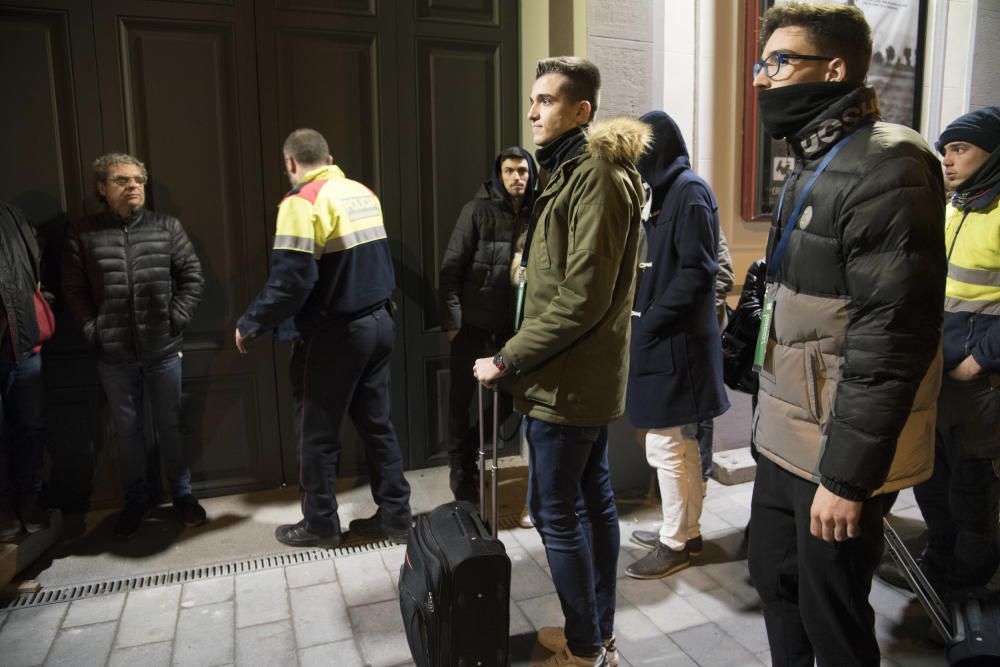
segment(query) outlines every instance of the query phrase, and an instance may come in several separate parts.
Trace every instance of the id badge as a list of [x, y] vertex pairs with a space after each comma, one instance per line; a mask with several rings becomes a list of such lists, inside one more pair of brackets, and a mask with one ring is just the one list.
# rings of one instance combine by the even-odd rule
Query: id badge
[[753, 371], [759, 373], [761, 372], [767, 349], [775, 302], [773, 291], [768, 289], [765, 294], [764, 302], [762, 307], [760, 328], [758, 334], [757, 342], [754, 355], [753, 367]]

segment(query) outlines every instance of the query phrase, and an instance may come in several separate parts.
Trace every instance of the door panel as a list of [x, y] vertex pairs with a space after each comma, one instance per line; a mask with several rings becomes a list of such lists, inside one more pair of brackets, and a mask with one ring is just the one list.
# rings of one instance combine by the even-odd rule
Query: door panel
[[[399, 69], [401, 73], [400, 118], [401, 164], [421, 165], [414, 177], [402, 180], [402, 201], [409, 203], [417, 219], [403, 229], [403, 241], [406, 344], [410, 431], [424, 437], [411, 443], [410, 465], [416, 467], [445, 463], [447, 431], [448, 343], [440, 329], [437, 310], [439, 264], [462, 206], [473, 197], [480, 184], [487, 179], [499, 151], [517, 142], [518, 115], [517, 92], [517, 3], [448, 1], [418, 2], [411, 6], [412, 15], [401, 11]], [[504, 443], [502, 454], [517, 453], [518, 439], [515, 435]]]
[[179, 217], [201, 260], [205, 281], [204, 297], [185, 336], [184, 380], [185, 438], [195, 489], [204, 495], [277, 485], [283, 480], [273, 344], [261, 340], [246, 357], [238, 353], [232, 340], [236, 321], [262, 284], [267, 273], [269, 240], [262, 214], [260, 150], [252, 12], [246, 2], [234, 7], [200, 6], [131, 0], [127, 2], [102, 2], [94, 7], [102, 97], [119, 103], [105, 104], [103, 116], [107, 149], [123, 149], [145, 160], [150, 173], [147, 205], [152, 209]]

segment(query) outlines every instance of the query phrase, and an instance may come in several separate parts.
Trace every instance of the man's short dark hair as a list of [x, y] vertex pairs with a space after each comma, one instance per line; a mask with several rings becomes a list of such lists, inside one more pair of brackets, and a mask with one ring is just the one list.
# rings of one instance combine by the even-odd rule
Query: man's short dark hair
[[498, 163], [501, 164], [507, 160], [514, 160], [518, 161], [523, 160], [528, 160], [529, 156], [524, 150], [518, 147], [510, 147], [505, 149], [499, 154]]
[[536, 80], [546, 74], [555, 73], [564, 75], [568, 80], [562, 87], [561, 91], [567, 95], [573, 102], [586, 101], [590, 103], [591, 109], [591, 120], [595, 117], [598, 107], [601, 78], [600, 72], [597, 66], [589, 60], [583, 58], [570, 56], [557, 56], [538, 61], [536, 68]]
[[872, 54], [871, 29], [862, 11], [858, 7], [841, 4], [811, 4], [800, 2], [789, 2], [769, 8], [762, 19], [761, 38], [761, 49], [775, 31], [781, 28], [795, 27], [804, 29], [819, 55], [842, 58], [845, 62], [847, 71], [846, 81], [860, 85], [865, 81]]
[[291, 133], [285, 141], [283, 147], [283, 153], [290, 156], [301, 165], [316, 165], [325, 164], [330, 156], [329, 148], [326, 140], [318, 131], [307, 128], [300, 128]]

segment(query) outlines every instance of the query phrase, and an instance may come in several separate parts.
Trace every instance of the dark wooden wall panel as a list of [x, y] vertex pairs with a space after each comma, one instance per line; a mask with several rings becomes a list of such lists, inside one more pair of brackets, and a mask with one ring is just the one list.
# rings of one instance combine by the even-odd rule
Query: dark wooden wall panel
[[147, 205], [154, 210], [172, 213], [183, 222], [210, 274], [196, 320], [185, 334], [189, 342], [230, 333], [230, 326], [242, 312], [251, 289], [241, 268], [246, 239], [248, 214], [242, 198], [235, 47], [231, 25], [143, 21], [127, 19], [121, 22], [122, 50], [125, 61], [125, 115], [135, 153], [143, 157], [151, 173]]
[[[417, 162], [434, 166], [420, 171], [421, 218], [428, 223], [420, 226], [421, 274], [430, 278], [428, 286], [432, 288], [426, 299], [422, 325], [425, 333], [439, 326], [437, 307], [438, 269], [459, 212], [488, 177], [500, 145], [501, 120], [498, 102], [499, 77], [496, 46], [432, 40], [418, 42], [417, 98], [420, 130]], [[457, 94], [464, 100], [476, 100], [476, 104], [455, 104]], [[460, 92], [456, 91], [454, 81], [464, 81]]]
[[496, 27], [500, 27], [500, 12], [498, 4], [501, 0], [415, 0], [416, 14], [419, 19], [468, 24], [476, 24]]
[[379, 107], [376, 95], [376, 35], [312, 31], [288, 28], [277, 31], [278, 124], [283, 128], [311, 127], [321, 132], [330, 144], [335, 161], [350, 178], [363, 182], [374, 190], [382, 190], [378, 158], [380, 154], [376, 124], [379, 117]]

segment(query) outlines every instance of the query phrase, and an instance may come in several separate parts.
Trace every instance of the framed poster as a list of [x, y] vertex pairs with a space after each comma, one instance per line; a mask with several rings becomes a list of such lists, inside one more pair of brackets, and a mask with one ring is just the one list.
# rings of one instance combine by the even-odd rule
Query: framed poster
[[[928, 0], [842, 0], [844, 4], [855, 5], [863, 11], [872, 29], [873, 48], [867, 83], [876, 89], [883, 120], [918, 128], [919, 122], [925, 26]], [[760, 25], [763, 14], [776, 0], [748, 0], [745, 21], [745, 43], [744, 72], [746, 84], [743, 103], [743, 170], [741, 208], [742, 218], [748, 221], [769, 220], [786, 179], [795, 166], [795, 160], [785, 140], [774, 140], [767, 135], [757, 114], [757, 91], [752, 85], [753, 66], [760, 57]]]

